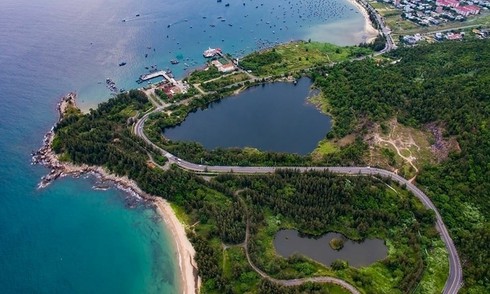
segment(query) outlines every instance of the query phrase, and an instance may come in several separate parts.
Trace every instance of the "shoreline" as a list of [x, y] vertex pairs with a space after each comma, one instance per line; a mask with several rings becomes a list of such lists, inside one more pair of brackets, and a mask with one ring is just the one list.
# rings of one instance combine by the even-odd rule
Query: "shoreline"
[[[32, 153], [32, 164], [39, 164], [51, 169], [48, 175], [41, 177], [41, 181], [38, 185], [38, 190], [47, 187], [50, 183], [59, 178], [70, 176], [77, 178], [83, 175], [91, 175], [96, 177], [98, 181], [107, 182], [111, 182], [119, 189], [138, 199], [151, 203], [153, 208], [162, 220], [162, 224], [171, 233], [173, 241], [173, 246], [177, 254], [180, 273], [180, 284], [179, 290], [183, 293], [199, 293], [201, 281], [197, 273], [197, 266], [194, 260], [195, 251], [186, 234], [184, 225], [178, 219], [169, 202], [163, 198], [149, 194], [140, 189], [136, 182], [125, 176], [123, 177], [112, 174], [100, 166], [78, 165], [68, 162], [61, 162], [56, 154], [51, 148], [54, 137], [54, 125], [49, 132], [44, 136], [42, 148]], [[76, 107], [76, 94], [72, 92], [62, 97], [61, 102], [56, 106], [60, 116], [58, 121], [55, 125], [62, 119], [68, 105]]]
[[369, 43], [374, 41], [379, 34], [380, 32], [376, 29], [371, 20], [368, 13], [366, 8], [360, 3], [359, 4], [359, 0], [347, 0], [351, 3], [358, 9], [363, 16], [365, 20], [364, 29], [361, 34], [366, 38], [366, 43]]

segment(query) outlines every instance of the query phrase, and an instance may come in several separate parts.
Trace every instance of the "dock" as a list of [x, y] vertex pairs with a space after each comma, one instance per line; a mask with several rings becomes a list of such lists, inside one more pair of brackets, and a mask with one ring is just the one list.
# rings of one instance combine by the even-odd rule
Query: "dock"
[[166, 71], [162, 70], [160, 71], [158, 71], [147, 74], [141, 75], [138, 81], [138, 83], [142, 83], [142, 82], [150, 80], [158, 77], [162, 77], [169, 82], [175, 85], [176, 84], [177, 84], [175, 79], [169, 76]]

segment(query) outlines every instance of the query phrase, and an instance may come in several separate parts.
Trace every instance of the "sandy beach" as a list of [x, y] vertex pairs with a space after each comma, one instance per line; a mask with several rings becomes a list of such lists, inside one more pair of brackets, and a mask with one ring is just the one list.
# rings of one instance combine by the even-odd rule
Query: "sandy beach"
[[[169, 202], [162, 198], [148, 194], [141, 190], [135, 182], [126, 177], [120, 177], [109, 173], [103, 168], [98, 166], [76, 165], [69, 163], [60, 163], [56, 155], [52, 153], [47, 155], [46, 160], [43, 164], [52, 169], [60, 172], [58, 177], [73, 176], [78, 177], [84, 174], [92, 174], [102, 182], [110, 181], [116, 184], [116, 187], [129, 193], [135, 197], [139, 198], [154, 204], [156, 211], [164, 223], [165, 228], [171, 232], [174, 243], [174, 247], [178, 256], [178, 260], [180, 272], [180, 286], [182, 293], [189, 294], [199, 293], [200, 280], [197, 274], [197, 266], [194, 260], [195, 251], [186, 235], [185, 227], [179, 220], [171, 207]], [[39, 186], [43, 189], [46, 185]]]
[[348, 46], [357, 45], [361, 43], [370, 43], [378, 36], [379, 32], [373, 25], [365, 8], [356, 0], [348, 0], [362, 16], [363, 20], [356, 17], [340, 21], [330, 22], [317, 25], [310, 29], [309, 34], [305, 37], [321, 42], [331, 43], [342, 46]]
[[[56, 154], [51, 148], [54, 137], [53, 128], [44, 136], [43, 145], [38, 151], [33, 153], [32, 164], [40, 164], [50, 169], [49, 174], [43, 177], [37, 188], [44, 188], [57, 179], [67, 176], [79, 177], [86, 174], [95, 176], [99, 181], [104, 182], [110, 181], [114, 183], [116, 187], [130, 194], [138, 199], [146, 201], [153, 204], [156, 211], [164, 223], [165, 228], [171, 232], [175, 250], [178, 258], [180, 273], [180, 288], [183, 294], [190, 294], [199, 293], [200, 279], [197, 275], [197, 266], [194, 260], [195, 251], [186, 235], [184, 224], [180, 222], [170, 205], [170, 203], [163, 198], [148, 194], [139, 188], [136, 182], [126, 177], [122, 177], [112, 174], [102, 167], [98, 166], [82, 165], [78, 165], [67, 162], [61, 162]], [[61, 119], [68, 103], [75, 107], [76, 94], [70, 93], [62, 98], [62, 102], [58, 103], [58, 109]]]
[[356, 6], [357, 8], [362, 14], [365, 20], [364, 30], [362, 33], [362, 37], [365, 38], [367, 44], [368, 43], [373, 42], [379, 33], [377, 29], [373, 26], [373, 24], [370, 19], [369, 15], [366, 9], [356, 0], [349, 0], [352, 4]]
[[181, 272], [181, 285], [183, 293], [198, 293], [200, 284], [200, 280], [198, 276], [193, 273], [198, 270], [194, 260], [195, 251], [186, 235], [184, 226], [177, 218], [171, 207], [169, 202], [159, 197], [154, 197], [157, 211], [164, 221], [167, 229], [171, 231], [172, 237], [175, 243], [175, 247], [177, 251], [179, 263], [179, 267]]

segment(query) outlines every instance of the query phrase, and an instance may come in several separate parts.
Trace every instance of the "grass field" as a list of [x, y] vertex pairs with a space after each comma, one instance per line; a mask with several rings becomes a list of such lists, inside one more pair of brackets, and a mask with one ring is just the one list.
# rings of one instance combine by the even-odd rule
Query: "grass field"
[[438, 240], [431, 251], [427, 253], [427, 267], [423, 274], [422, 280], [417, 287], [414, 293], [418, 294], [429, 293], [437, 293], [443, 288], [446, 281], [449, 270], [448, 255], [442, 240]]
[[402, 11], [386, 3], [380, 3], [375, 1], [371, 1], [370, 4], [377, 10], [379, 14], [383, 16], [384, 19], [387, 26], [391, 29], [394, 36], [395, 41], [397, 40], [396, 35], [406, 35], [411, 30], [418, 29], [422, 28], [420, 26], [408, 20], [406, 20], [401, 17]]
[[208, 82], [205, 82], [201, 84], [201, 88], [205, 89], [207, 91], [215, 91], [221, 88], [240, 82], [245, 81], [249, 79], [248, 75], [242, 72], [237, 72], [227, 75], [226, 75]]
[[[243, 59], [241, 64], [247, 69], [252, 70], [255, 75], [264, 76], [273, 76], [282, 75], [286, 73], [290, 75], [296, 73], [301, 70], [330, 63], [344, 61], [354, 56], [363, 54], [366, 55], [373, 52], [369, 49], [352, 46], [353, 47], [342, 47], [326, 43], [310, 42], [292, 42], [275, 47], [275, 48], [251, 54]], [[253, 61], [260, 61], [261, 56], [264, 56], [271, 51], [277, 53], [279, 57], [277, 61], [271, 63], [267, 62], [254, 67], [246, 67]]]

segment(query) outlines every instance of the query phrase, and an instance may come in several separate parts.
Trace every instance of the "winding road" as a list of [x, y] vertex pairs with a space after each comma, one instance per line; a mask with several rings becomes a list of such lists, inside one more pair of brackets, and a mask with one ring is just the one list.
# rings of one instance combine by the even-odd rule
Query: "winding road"
[[245, 207], [245, 213], [247, 221], [246, 226], [246, 230], [245, 239], [243, 243], [234, 245], [235, 246], [241, 247], [244, 249], [247, 261], [254, 271], [259, 274], [262, 278], [266, 279], [274, 283], [284, 286], [297, 286], [303, 284], [307, 282], [324, 283], [328, 283], [338, 285], [344, 288], [353, 294], [361, 294], [356, 288], [347, 282], [341, 279], [332, 277], [324, 276], [314, 277], [300, 278], [296, 279], [282, 280], [273, 278], [264, 272], [255, 265], [252, 261], [249, 254], [248, 245], [250, 233], [249, 229], [250, 225], [249, 221], [250, 219], [248, 209], [243, 199], [239, 197], [240, 201], [242, 201]]
[[[462, 285], [462, 266], [455, 246], [453, 242], [439, 212], [428, 196], [413, 184], [404, 178], [392, 172], [378, 168], [364, 167], [268, 167], [236, 166], [214, 166], [191, 163], [175, 156], [150, 141], [144, 133], [144, 126], [145, 122], [151, 114], [159, 111], [163, 108], [159, 107], [147, 113], [138, 120], [134, 126], [134, 133], [145, 141], [161, 152], [162, 155], [166, 157], [171, 164], [175, 164], [181, 168], [192, 172], [201, 173], [227, 173], [250, 174], [264, 174], [273, 173], [277, 170], [282, 169], [294, 169], [301, 172], [314, 171], [327, 171], [338, 174], [365, 175], [377, 175], [388, 178], [402, 185], [406, 185], [406, 188], [410, 191], [422, 202], [425, 207], [434, 211], [436, 218], [436, 227], [446, 247], [449, 256], [449, 274], [442, 293], [447, 294], [454, 294], [458, 292]], [[318, 277], [314, 278], [289, 280], [288, 285], [298, 285], [308, 281], [317, 282], [330, 282], [339, 284], [337, 280], [330, 277]], [[348, 285], [353, 288], [352, 293], [358, 293], [355, 288], [343, 281], [342, 286]], [[267, 275], [257, 268], [253, 268], [262, 276]], [[273, 281], [276, 280], [269, 278]]]
[[[454, 294], [458, 292], [462, 285], [463, 281], [462, 266], [455, 246], [453, 242], [439, 212], [428, 196], [408, 180], [392, 172], [378, 168], [364, 167], [263, 167], [241, 166], [214, 166], [191, 163], [175, 156], [158, 146], [148, 139], [144, 133], [144, 126], [145, 122], [151, 114], [162, 110], [165, 107], [161, 106], [145, 114], [142, 118], [138, 120], [134, 126], [134, 133], [145, 141], [161, 152], [161, 154], [167, 158], [170, 164], [175, 164], [181, 168], [196, 173], [227, 173], [250, 174], [264, 174], [273, 173], [280, 169], [293, 169], [301, 172], [314, 171], [327, 171], [338, 174], [357, 175], [376, 175], [388, 178], [406, 187], [410, 191], [422, 202], [425, 207], [434, 211], [436, 218], [436, 227], [445, 245], [448, 252], [449, 262], [449, 274], [442, 293], [447, 294]], [[332, 283], [343, 287], [354, 294], [360, 293], [356, 288], [343, 280], [331, 277], [316, 277], [286, 280], [278, 280], [271, 277], [254, 265], [250, 259], [247, 246], [248, 236], [248, 224], [247, 227], [247, 233], [244, 247], [246, 252], [247, 259], [252, 268], [261, 276], [273, 282], [286, 286], [300, 285], [307, 282]], [[361, 5], [370, 12], [374, 12], [380, 31], [386, 38], [385, 48], [376, 54], [377, 55], [389, 52], [397, 47], [391, 35], [391, 31], [386, 26], [383, 19], [367, 1], [363, 0], [357, 0]]]
[[386, 38], [386, 41], [385, 48], [375, 54], [375, 55], [379, 55], [390, 51], [397, 48], [396, 44], [395, 43], [391, 34], [391, 31], [386, 25], [383, 18], [369, 2], [365, 0], [356, 0], [368, 13], [370, 15], [374, 15], [377, 23], [379, 27], [378, 29], [382, 35]]

